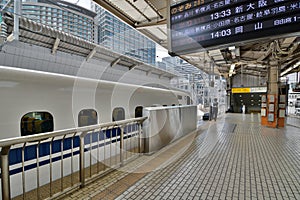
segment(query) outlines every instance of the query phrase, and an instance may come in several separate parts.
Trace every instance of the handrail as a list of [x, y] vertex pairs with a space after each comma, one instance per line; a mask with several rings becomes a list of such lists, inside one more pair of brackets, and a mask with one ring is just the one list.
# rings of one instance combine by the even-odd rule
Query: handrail
[[[22, 186], [23, 199], [25, 199], [25, 186], [26, 182], [24, 178], [25, 169], [24, 164], [25, 163], [24, 156], [26, 145], [36, 145], [36, 168], [37, 186], [40, 187], [40, 170], [39, 172], [40, 165], [45, 165], [40, 160], [39, 148], [42, 144], [47, 145], [47, 143], [51, 153], [55, 142], [60, 144], [60, 150], [61, 152], [59, 160], [61, 168], [61, 176], [55, 179], [61, 179], [62, 182], [64, 177], [64, 168], [65, 156], [69, 156], [71, 160], [71, 178], [73, 178], [73, 163], [78, 163], [80, 178], [78, 182], [80, 187], [84, 187], [87, 181], [92, 179], [91, 170], [88, 179], [85, 175], [86, 167], [91, 167], [96, 164], [91, 158], [87, 161], [86, 157], [92, 156], [92, 153], [96, 147], [97, 152], [103, 148], [105, 153], [105, 149], [107, 144], [111, 150], [113, 145], [118, 146], [119, 150], [109, 154], [110, 157], [106, 158], [111, 160], [111, 157], [119, 157], [118, 162], [113, 164], [122, 166], [126, 158], [123, 151], [136, 149], [139, 154], [141, 151], [141, 134], [142, 132], [141, 125], [148, 117], [142, 117], [138, 118], [135, 118], [112, 122], [104, 123], [83, 127], [74, 128], [39, 134], [0, 140], [0, 146], [1, 150], [0, 154], [1, 166], [1, 174], [2, 200], [11, 199], [10, 174], [9, 157], [14, 145], [18, 145], [14, 148], [19, 148], [20, 144], [23, 144], [20, 151], [22, 152], [22, 167], [21, 171], [23, 188]], [[53, 167], [52, 163], [56, 162], [50, 153], [49, 164], [48, 166], [50, 171], [49, 181], [50, 187], [50, 197], [57, 196], [66, 192], [66, 189], [62, 187], [58, 193], [52, 195], [52, 187], [54, 180], [52, 180], [52, 173]], [[73, 144], [70, 146], [72, 154], [64, 155], [64, 146], [69, 134]], [[100, 175], [103, 171], [98, 171], [98, 165], [104, 160], [101, 160], [97, 153], [97, 171], [95, 175]], [[131, 146], [131, 139], [135, 142], [135, 146], [127, 148], [125, 137]], [[74, 146], [75, 137], [79, 137], [79, 145]], [[72, 181], [72, 185], [67, 190], [74, 189], [78, 184], [74, 184], [74, 186]], [[39, 188], [35, 188], [37, 191], [37, 198], [40, 198]], [[78, 153], [74, 153], [74, 148], [79, 148]], [[85, 141], [85, 136], [89, 137], [89, 142]], [[74, 159], [75, 155], [79, 156], [79, 159]], [[120, 127], [121, 133], [116, 129]], [[96, 136], [98, 141], [94, 141]], [[98, 142], [103, 142], [100, 146]], [[57, 141], [53, 139], [57, 137]], [[89, 147], [85, 146], [89, 143]], [[135, 128], [131, 129], [133, 125]], [[110, 135], [106, 138], [108, 133]], [[109, 139], [110, 143], [106, 140]]]
[[83, 132], [87, 132], [92, 130], [99, 129], [106, 127], [112, 127], [119, 126], [137, 121], [141, 123], [147, 119], [147, 117], [142, 117], [138, 118], [134, 118], [123, 120], [112, 122], [103, 123], [95, 125], [93, 125], [82, 127], [67, 129], [50, 132], [33, 135], [4, 139], [0, 140], [0, 147], [10, 146], [13, 145], [21, 143], [30, 142], [35, 142], [41, 140], [43, 140], [54, 137], [62, 136], [66, 134], [71, 133], [78, 132], [76, 133]]

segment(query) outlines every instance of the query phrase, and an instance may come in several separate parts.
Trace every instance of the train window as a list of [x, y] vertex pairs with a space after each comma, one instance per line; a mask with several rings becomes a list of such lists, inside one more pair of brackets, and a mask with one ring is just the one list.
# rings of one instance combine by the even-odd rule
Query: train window
[[191, 105], [191, 100], [189, 96], [187, 96], [187, 105]]
[[53, 117], [50, 113], [46, 112], [32, 112], [25, 114], [21, 119], [21, 136], [31, 135], [39, 133], [50, 132], [54, 130]]
[[125, 112], [124, 108], [120, 107], [116, 107], [118, 108], [114, 108], [112, 115], [112, 121], [117, 121], [124, 120], [125, 118]]
[[143, 115], [143, 107], [141, 106], [137, 106], [135, 109], [135, 118], [142, 117]]
[[93, 125], [97, 124], [98, 120], [97, 112], [93, 109], [84, 109], [79, 112], [78, 119], [78, 126], [81, 127], [86, 126]]

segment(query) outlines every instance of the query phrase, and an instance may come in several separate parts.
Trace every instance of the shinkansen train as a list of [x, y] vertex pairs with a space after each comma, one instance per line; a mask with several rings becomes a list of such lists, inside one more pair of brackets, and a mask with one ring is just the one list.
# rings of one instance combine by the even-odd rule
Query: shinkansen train
[[0, 139], [29, 135], [66, 129], [119, 120], [137, 117], [141, 117], [143, 107], [147, 107], [155, 105], [186, 105], [192, 103], [188, 93], [180, 91], [128, 84], [70, 76], [58, 74], [0, 66], [1, 113], [0, 118]]
[[[189, 94], [181, 91], [121, 83], [77, 77], [51, 73], [0, 66], [0, 90], [1, 96], [0, 104], [1, 108], [0, 123], [0, 139], [19, 137], [60, 130], [132, 118], [142, 116], [143, 108], [160, 105], [162, 106], [183, 105], [191, 104], [191, 100]], [[60, 174], [61, 152], [60, 154], [61, 138], [52, 142], [53, 150], [52, 160], [49, 156], [50, 141], [45, 141], [38, 146], [43, 149], [37, 154], [37, 144], [31, 142], [24, 150], [19, 144], [10, 150], [9, 163], [10, 167], [11, 185], [16, 185], [11, 189], [12, 197], [22, 194], [22, 170], [25, 170], [24, 183], [27, 191], [33, 190], [37, 187], [37, 183], [32, 180], [39, 180], [41, 185], [49, 183], [50, 177], [53, 180], [59, 179], [62, 175], [70, 174], [70, 171]], [[70, 138], [62, 142], [65, 147], [62, 152], [64, 155], [63, 166], [71, 165], [70, 163], [79, 160], [79, 155], [75, 152], [73, 161], [70, 160], [70, 149], [64, 149], [70, 146]], [[79, 150], [79, 140], [77, 136], [74, 139], [74, 152]], [[99, 159], [104, 159], [107, 152], [105, 153], [106, 146], [99, 146], [96, 141], [95, 147], [99, 148], [105, 155]], [[106, 144], [113, 143], [117, 139], [111, 140], [112, 135], [104, 139]], [[40, 157], [39, 168], [37, 171], [36, 158], [38, 154]], [[110, 150], [110, 155], [113, 156], [118, 152]], [[87, 160], [85, 160], [85, 167], [91, 165]], [[51, 166], [53, 175], [49, 175]], [[24, 157], [24, 161], [22, 164], [22, 157]], [[93, 153], [96, 151], [93, 146]], [[24, 155], [20, 152], [24, 151]], [[54, 163], [50, 166], [50, 162]]]

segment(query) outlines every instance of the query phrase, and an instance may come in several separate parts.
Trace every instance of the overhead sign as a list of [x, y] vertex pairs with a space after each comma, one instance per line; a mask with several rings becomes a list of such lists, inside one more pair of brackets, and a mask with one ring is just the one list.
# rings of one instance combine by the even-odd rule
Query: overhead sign
[[217, 0], [213, 1], [209, 0], [190, 0], [170, 7], [170, 23], [171, 51], [175, 53], [188, 53], [198, 51], [202, 48], [209, 48], [227, 45], [238, 42], [242, 42], [265, 37], [277, 36], [284, 34], [298, 32], [300, 23], [300, 0]]
[[250, 88], [232, 88], [232, 93], [266, 93], [267, 91], [267, 87], [254, 87]]

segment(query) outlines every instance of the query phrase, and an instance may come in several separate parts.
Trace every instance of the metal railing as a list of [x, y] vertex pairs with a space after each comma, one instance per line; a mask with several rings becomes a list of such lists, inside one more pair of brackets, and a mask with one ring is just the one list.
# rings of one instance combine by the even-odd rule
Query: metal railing
[[1, 155], [1, 177], [2, 199], [10, 199], [16, 196], [20, 199], [36, 199], [54, 198], [79, 187], [83, 187], [89, 182], [109, 171], [116, 167], [122, 166], [125, 161], [137, 157], [144, 147], [141, 141], [142, 128], [141, 128], [143, 121], [148, 117], [143, 117], [95, 125], [84, 127], [46, 133], [29, 136], [0, 140]]

